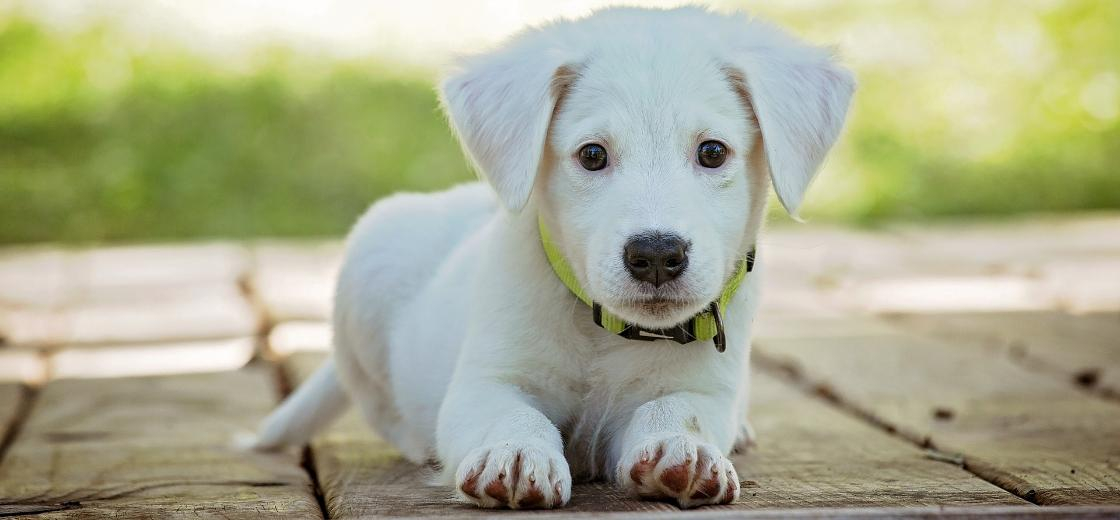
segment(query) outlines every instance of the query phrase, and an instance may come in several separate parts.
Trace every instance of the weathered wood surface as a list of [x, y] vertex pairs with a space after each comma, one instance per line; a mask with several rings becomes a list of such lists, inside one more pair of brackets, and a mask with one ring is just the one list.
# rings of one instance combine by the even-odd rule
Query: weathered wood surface
[[950, 269], [958, 273], [1015, 274], [1049, 282], [1054, 295], [1083, 311], [1090, 311], [1093, 304], [1110, 303], [1114, 311], [1120, 295], [1117, 291], [1099, 301], [1069, 301], [1079, 296], [1092, 296], [1094, 289], [1120, 288], [1120, 281], [1113, 276], [1120, 267], [1120, 244], [1115, 231], [1120, 228], [1120, 215], [1103, 213], [1069, 218], [1014, 219], [1002, 222], [968, 221], [929, 225], [896, 226], [891, 229], [896, 233], [912, 267], [910, 272], [940, 274]]
[[923, 450], [909, 442], [886, 433], [814, 398], [760, 370], [756, 370], [752, 381], [751, 420], [760, 440], [757, 447], [734, 459], [741, 478], [758, 484], [743, 488], [743, 495], [737, 506], [755, 508], [867, 507], [998, 505], [1029, 505], [1024, 501], [954, 465], [930, 458]]
[[[804, 517], [1053, 516], [1117, 517], [1120, 467], [1120, 369], [1120, 239], [1120, 214], [991, 224], [900, 226], [872, 231], [814, 225], [771, 229], [761, 244], [769, 270], [757, 334], [753, 422], [761, 440], [758, 448], [736, 458], [745, 493], [737, 505], [682, 512], [667, 504], [631, 500], [604, 484], [577, 485], [572, 507], [551, 513], [502, 512], [502, 516], [645, 516], [653, 512], [692, 517]], [[187, 244], [72, 250], [47, 247], [0, 249], [0, 378], [46, 385], [36, 393], [0, 383], [0, 430], [18, 431], [0, 451], [0, 515], [27, 514], [68, 517], [288, 517], [455, 516], [492, 514], [455, 503], [447, 489], [428, 485], [429, 470], [405, 463], [352, 413], [311, 444], [310, 474], [294, 452], [272, 456], [249, 455], [229, 447], [234, 432], [248, 433], [276, 401], [282, 369], [294, 382], [308, 373], [324, 350], [331, 334], [326, 321], [342, 244], [327, 241]], [[212, 370], [223, 373], [115, 379], [88, 379]], [[255, 352], [272, 361], [297, 353], [278, 367], [259, 359], [246, 370], [238, 370]]]
[[[1017, 505], [1032, 506], [1027, 502], [959, 468], [927, 457], [919, 448], [845, 414], [762, 372], [754, 380], [753, 422], [763, 443], [735, 459], [743, 486], [743, 497], [729, 509], [752, 509], [830, 507], [861, 507]], [[346, 518], [377, 515], [436, 514], [453, 516], [481, 513], [477, 509], [454, 502], [449, 489], [427, 485], [431, 470], [409, 464], [351, 413], [343, 422], [311, 443], [316, 467], [331, 516]], [[669, 505], [630, 499], [604, 483], [576, 485], [568, 512], [675, 510]], [[323, 356], [314, 354], [297, 354], [286, 365], [294, 381], [308, 377]]]
[[57, 249], [42, 247], [0, 250], [0, 302], [6, 306], [39, 308], [128, 301], [140, 296], [147, 300], [176, 299], [195, 288], [238, 283], [246, 274], [250, 266], [248, 252], [242, 245], [224, 243], [110, 247], [85, 250]]
[[[494, 513], [457, 502], [449, 488], [431, 484], [433, 469], [412, 464], [402, 458], [395, 449], [366, 426], [355, 410], [351, 410], [336, 424], [312, 441], [311, 450], [329, 516], [333, 518], [357, 518], [381, 516], [487, 516]], [[633, 501], [612, 487], [600, 484], [576, 485], [571, 503], [563, 511], [568, 513], [626, 511], [680, 511], [675, 507], [662, 503]], [[309, 377], [324, 356], [316, 353], [301, 353], [291, 357], [284, 365], [291, 381], [298, 382]]]
[[18, 384], [4, 383], [0, 383], [0, 461], [2, 461], [3, 453], [3, 442], [8, 436], [11, 429], [16, 426], [15, 421], [22, 401], [24, 397], [24, 390]]
[[1120, 214], [1101, 214], [1072, 219], [1032, 219], [999, 223], [958, 223], [894, 226], [872, 232], [816, 225], [782, 228], [762, 237], [759, 253], [767, 257], [768, 276], [763, 312], [820, 316], [856, 311], [887, 312], [1060, 311], [1099, 312], [1120, 311], [1120, 241], [1115, 238], [1120, 225]]
[[1055, 378], [1029, 371], [1009, 357], [977, 341], [943, 340], [898, 333], [859, 337], [760, 339], [755, 346], [759, 359], [765, 363], [786, 368], [823, 393], [916, 442], [929, 444], [953, 456], [960, 454], [967, 469], [1038, 504], [1120, 504], [1120, 405], [1086, 396], [1063, 378]]
[[959, 341], [978, 341], [1005, 352], [1035, 370], [1056, 374], [1088, 390], [1095, 390], [1120, 400], [1120, 313], [1100, 313], [1081, 315], [1071, 315], [1063, 313], [1045, 312], [1041, 313], [1001, 313], [894, 315], [887, 318], [892, 322], [930, 336]]
[[[1058, 506], [1029, 508], [1012, 506], [971, 507], [945, 506], [925, 507], [857, 508], [827, 508], [748, 510], [719, 508], [708, 508], [665, 516], [701, 519], [743, 518], [748, 519], [831, 518], [923, 518], [989, 518], [1012, 519], [1061, 518], [1094, 519], [1116, 519], [1118, 512], [1117, 508], [1110, 506]], [[612, 520], [650, 517], [641, 513], [617, 513], [612, 516]]]
[[0, 344], [0, 382], [21, 381], [31, 383], [42, 383], [48, 376], [48, 371], [46, 359], [41, 353], [33, 350], [5, 348]]
[[258, 340], [253, 337], [232, 337], [227, 339], [116, 345], [102, 345], [95, 347], [87, 345], [67, 346], [53, 351], [50, 357], [52, 376], [56, 378], [87, 378], [124, 377], [236, 370], [250, 361], [256, 353]]
[[30, 248], [15, 248], [0, 250], [0, 311], [7, 307], [38, 306], [60, 305], [66, 298], [65, 293], [70, 284], [67, 274], [71, 255], [63, 250], [46, 247], [34, 247]]
[[75, 304], [62, 308], [25, 308], [11, 309], [4, 313], [5, 338], [12, 347], [55, 348], [61, 346], [96, 345], [118, 343], [217, 339], [255, 334], [259, 327], [257, 314], [234, 284], [226, 285], [210, 285], [181, 290], [173, 297], [158, 298], [140, 294], [131, 300]]
[[271, 353], [280, 356], [287, 356], [297, 352], [305, 351], [326, 352], [330, 350], [330, 344], [332, 333], [329, 323], [316, 321], [291, 321], [279, 324], [272, 328], [268, 336], [266, 346]]
[[243, 295], [242, 288], [249, 266], [248, 250], [238, 245], [217, 243], [192, 245], [115, 247], [80, 251], [30, 249], [0, 254], [0, 335], [9, 346], [39, 348], [93, 344], [216, 339], [255, 334], [259, 328], [258, 315]]
[[341, 261], [342, 247], [337, 241], [323, 242], [292, 243], [264, 242], [255, 244], [252, 250], [255, 268], [250, 281], [255, 294], [272, 322], [277, 323], [292, 320], [323, 320], [329, 318], [336, 274]]
[[43, 387], [17, 437], [0, 464], [0, 514], [33, 511], [51, 512], [50, 517], [85, 518], [92, 516], [143, 517], [228, 517], [249, 518], [281, 516], [318, 517], [319, 510], [308, 475], [301, 468], [295, 454], [258, 455], [244, 452], [230, 445], [237, 432], [250, 432], [275, 402], [272, 372], [261, 366], [234, 372], [168, 377], [54, 381]]

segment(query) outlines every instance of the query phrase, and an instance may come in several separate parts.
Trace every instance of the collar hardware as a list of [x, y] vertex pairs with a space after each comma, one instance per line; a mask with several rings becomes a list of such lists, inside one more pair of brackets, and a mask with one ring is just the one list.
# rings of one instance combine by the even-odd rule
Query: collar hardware
[[595, 324], [608, 331], [627, 339], [642, 341], [671, 340], [683, 345], [698, 340], [703, 341], [712, 340], [717, 351], [723, 353], [726, 349], [726, 336], [722, 316], [722, 312], [749, 272], [753, 270], [756, 252], [753, 248], [741, 259], [735, 273], [725, 286], [718, 300], [711, 302], [708, 308], [680, 324], [666, 329], [649, 329], [626, 322], [602, 308], [601, 304], [590, 299], [580, 286], [573, 271], [552, 241], [543, 220], [538, 219], [542, 244], [550, 264], [555, 274], [576, 297], [592, 308], [592, 316]]
[[[713, 338], [714, 345], [717, 352], [723, 353], [726, 349], [726, 337], [723, 324], [722, 315], [718, 302], [712, 302], [709, 310], [715, 325], [716, 334]], [[753, 250], [750, 255], [753, 260]]]

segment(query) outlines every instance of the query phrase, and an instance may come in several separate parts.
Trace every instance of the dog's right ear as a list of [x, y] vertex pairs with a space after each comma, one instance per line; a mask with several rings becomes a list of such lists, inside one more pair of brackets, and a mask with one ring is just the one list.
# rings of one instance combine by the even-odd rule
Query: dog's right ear
[[543, 41], [538, 32], [532, 31], [515, 38], [498, 50], [464, 59], [460, 62], [459, 67], [446, 77], [440, 88], [441, 102], [450, 119], [451, 125], [475, 167], [496, 191], [506, 208], [515, 212], [521, 210], [528, 201], [541, 165], [545, 142], [557, 102], [576, 75], [575, 69], [568, 65], [567, 54]]
[[755, 116], [761, 135], [773, 185], [781, 203], [795, 217], [808, 187], [841, 131], [855, 86], [853, 74], [837, 63], [829, 50], [804, 44], [777, 28], [760, 21], [749, 21], [747, 27], [737, 29], [727, 41], [738, 43], [731, 46], [731, 66], [727, 74]]

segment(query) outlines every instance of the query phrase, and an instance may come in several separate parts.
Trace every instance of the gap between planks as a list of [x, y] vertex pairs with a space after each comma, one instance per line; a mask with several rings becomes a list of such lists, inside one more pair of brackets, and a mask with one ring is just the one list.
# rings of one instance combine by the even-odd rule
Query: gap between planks
[[38, 389], [25, 384], [20, 384], [18, 387], [20, 393], [15, 411], [7, 422], [0, 427], [3, 434], [0, 437], [0, 464], [2, 464], [9, 449], [14, 442], [27, 419], [38, 395]]
[[[1102, 359], [1102, 351], [1109, 347], [1101, 338], [1114, 336], [1115, 348], [1120, 348], [1120, 312], [1103, 312], [1080, 316], [1059, 312], [1038, 313], [998, 313], [982, 315], [951, 314], [947, 315], [931, 315], [896, 313], [883, 315], [883, 321], [903, 330], [922, 335], [929, 335], [935, 330], [950, 330], [951, 338], [968, 339], [998, 348], [1007, 359], [1026, 370], [1066, 382], [1087, 395], [1120, 404], [1120, 379], [1115, 373], [1119, 370], [1106, 359]], [[1086, 320], [1079, 328], [1089, 328], [1091, 341], [1095, 341], [1098, 350], [1071, 360], [1050, 355], [1042, 345], [1055, 340], [1055, 336], [1046, 336], [1055, 333], [1062, 335], [1073, 334], [1069, 329], [1060, 330], [1051, 321], [1055, 316], [1072, 322]], [[1038, 333], [1027, 333], [1015, 327], [1023, 324], [1022, 320], [1030, 319], [1044, 324], [1045, 331], [1042, 338], [1033, 337]], [[1102, 326], [1106, 320], [1112, 320], [1113, 324]]]
[[[1103, 381], [1115, 386], [1119, 360], [1109, 348], [1120, 314], [1101, 314], [1092, 323], [1066, 313], [1049, 313], [1040, 317], [1072, 321], [1055, 324], [1029, 316], [1019, 327], [991, 321], [995, 315], [961, 315], [977, 323], [970, 327], [935, 324], [917, 331], [891, 321], [874, 319], [838, 327], [826, 319], [819, 325], [840, 341], [837, 345], [822, 345], [820, 334], [805, 334], [802, 329], [777, 328], [755, 345], [755, 365], [800, 384], [802, 390], [830, 403], [845, 412], [913, 444], [931, 449], [929, 457], [958, 465], [974, 475], [1025, 500], [1050, 507], [1060, 504], [1116, 504], [1118, 483], [1109, 462], [1116, 459], [1116, 445], [1107, 443], [1110, 435], [1099, 430], [1116, 432], [1115, 401], [1085, 389], [1075, 375], [1087, 367], [1097, 367]], [[1039, 362], [1015, 357], [1028, 348], [982, 341], [985, 330], [998, 332], [998, 337], [1027, 334]], [[889, 367], [913, 362], [912, 356], [930, 355], [930, 347], [952, 348], [925, 360], [931, 364], [912, 379], [892, 372]], [[1008, 402], [1008, 389], [1020, 398], [1058, 406], [1062, 418]], [[903, 406], [907, 395], [929, 386], [948, 393], [928, 398], [913, 396], [921, 406]], [[1013, 449], [985, 442], [975, 434], [984, 432], [998, 435], [1010, 432]], [[1083, 348], [1072, 353], [1080, 355], [1054, 357], [1062, 341], [1074, 341]], [[859, 376], [849, 370], [868, 363], [880, 368]], [[960, 420], [956, 407], [965, 410], [966, 422], [948, 422]], [[977, 406], [970, 394], [993, 406]], [[920, 322], [929, 326], [932, 317], [919, 315]], [[1052, 361], [1053, 367], [1039, 366], [1044, 358]], [[913, 348], [898, 350], [900, 341]], [[1034, 340], [1032, 330], [1045, 331]], [[1019, 320], [1028, 315], [1015, 313], [1011, 316]], [[947, 383], [960, 375], [959, 383]], [[910, 354], [888, 355], [896, 351]]]
[[979, 468], [968, 462], [966, 455], [940, 450], [929, 435], [918, 437], [896, 427], [887, 421], [878, 417], [873, 411], [860, 406], [842, 397], [823, 381], [813, 381], [794, 365], [773, 358], [756, 350], [752, 352], [752, 365], [764, 370], [785, 380], [801, 390], [858, 419], [891, 435], [904, 440], [926, 450], [929, 459], [957, 466], [977, 477], [1009, 493], [1040, 507], [1033, 489], [1026, 493], [1020, 493], [1005, 482], [1009, 475], [1002, 475], [990, 469]]
[[[255, 340], [255, 358], [269, 367], [272, 372], [277, 396], [277, 405], [289, 396], [295, 387], [284, 369], [280, 356], [270, 348], [269, 337], [279, 322], [269, 311], [256, 286], [253, 282], [260, 267], [260, 260], [254, 248], [249, 258], [249, 264], [246, 270], [237, 277], [238, 290], [256, 315], [258, 324]], [[330, 520], [330, 515], [315, 465], [315, 456], [309, 443], [301, 447], [301, 467], [308, 476], [312, 486], [312, 491], [323, 519]]]
[[[281, 362], [277, 361], [275, 356], [268, 347], [268, 335], [273, 326], [272, 322], [267, 322], [262, 328], [262, 335], [258, 339], [260, 348], [258, 350], [259, 355], [269, 359], [261, 359], [262, 363], [267, 363], [273, 374], [278, 397], [278, 403], [284, 400], [296, 387], [289, 377]], [[329, 520], [330, 516], [315, 464], [315, 456], [310, 444], [304, 444], [301, 449], [301, 467], [307, 473], [312, 485], [312, 490], [323, 519]]]

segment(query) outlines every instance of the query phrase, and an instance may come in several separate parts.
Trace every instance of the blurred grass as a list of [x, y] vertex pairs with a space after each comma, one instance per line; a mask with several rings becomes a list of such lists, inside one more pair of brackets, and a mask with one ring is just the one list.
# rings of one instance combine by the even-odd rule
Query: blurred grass
[[[216, 237], [339, 235], [372, 200], [397, 190], [430, 190], [473, 178], [439, 111], [428, 73], [397, 70], [386, 64], [328, 62], [275, 50], [243, 69], [223, 67], [172, 49], [124, 49], [109, 26], [55, 34], [18, 15], [0, 20], [0, 242], [67, 241], [71, 242]], [[877, 3], [875, 9], [853, 9], [839, 2], [808, 10], [771, 7], [760, 11], [816, 41], [838, 41], [850, 56], [861, 82], [847, 131], [803, 212], [810, 218], [872, 224], [889, 219], [1120, 208], [1120, 64], [1120, 2]], [[846, 42], [847, 36], [869, 31], [880, 36], [862, 42]]]
[[843, 139], [811, 196], [806, 215], [872, 224], [890, 219], [924, 219], [934, 217], [987, 216], [1120, 208], [1120, 21], [1120, 2], [1095, 0], [993, 0], [982, 2], [859, 2], [824, 2], [802, 10], [774, 3], [759, 4], [761, 11], [819, 42], [840, 42], [840, 49], [855, 70], [860, 84]]
[[473, 178], [438, 109], [429, 78], [408, 78], [361, 64], [324, 66], [278, 53], [248, 72], [224, 71], [182, 55], [128, 55], [114, 47], [111, 33], [101, 28], [69, 38], [52, 37], [26, 20], [10, 20], [0, 31], [0, 242], [83, 241], [284, 235], [340, 235], [376, 197], [401, 189], [426, 190]]

